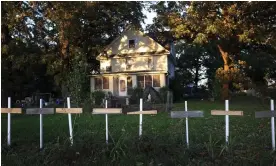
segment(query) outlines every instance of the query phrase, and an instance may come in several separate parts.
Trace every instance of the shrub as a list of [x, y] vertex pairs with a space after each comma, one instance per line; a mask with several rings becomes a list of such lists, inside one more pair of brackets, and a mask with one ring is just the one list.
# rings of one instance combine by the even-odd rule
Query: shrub
[[93, 102], [92, 98], [89, 97], [86, 99], [85, 100], [82, 107], [83, 107], [83, 112], [87, 112], [91, 113], [93, 106]]
[[144, 90], [143, 89], [139, 87], [136, 87], [132, 89], [132, 94], [130, 98], [130, 104], [138, 104], [139, 103], [139, 99], [142, 98], [143, 98], [143, 92]]
[[76, 52], [70, 61], [71, 68], [69, 69], [67, 74], [66, 77], [66, 81], [64, 86], [63, 84], [63, 93], [64, 97], [67, 97], [68, 95], [67, 93], [68, 91], [72, 101], [73, 102], [78, 105], [82, 104], [85, 99], [89, 96], [89, 93], [87, 93], [89, 89], [89, 82], [87, 78], [87, 61], [85, 57], [81, 54], [78, 54]]
[[166, 86], [162, 87], [159, 89], [160, 96], [163, 103], [166, 103], [167, 97], [167, 93], [170, 89]]
[[101, 105], [102, 103], [102, 101], [105, 97], [106, 96], [104, 91], [98, 90], [91, 93], [91, 98], [95, 105]]

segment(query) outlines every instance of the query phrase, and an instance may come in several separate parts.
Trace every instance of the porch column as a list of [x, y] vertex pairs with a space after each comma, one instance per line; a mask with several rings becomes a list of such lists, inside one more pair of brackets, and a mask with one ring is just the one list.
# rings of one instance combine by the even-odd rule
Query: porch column
[[137, 87], [137, 76], [136, 75], [132, 75], [132, 85], [133, 89], [135, 87]]
[[94, 77], [90, 77], [90, 92], [93, 92], [95, 90], [95, 86], [94, 88], [95, 84]]

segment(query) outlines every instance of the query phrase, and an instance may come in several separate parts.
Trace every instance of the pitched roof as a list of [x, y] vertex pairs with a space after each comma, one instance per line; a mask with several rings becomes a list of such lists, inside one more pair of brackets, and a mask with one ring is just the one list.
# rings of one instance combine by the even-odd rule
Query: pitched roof
[[[127, 55], [132, 55], [130, 56], [145, 54], [162, 53], [169, 54], [169, 51], [159, 43], [148, 35], [138, 30], [133, 28], [130, 26], [125, 30], [108, 45], [104, 48], [104, 51], [97, 56], [97, 60], [98, 59], [102, 56], [107, 57], [112, 57], [116, 55], [122, 56]], [[128, 45], [122, 43], [124, 43], [128, 40], [133, 38], [134, 37], [140, 37], [141, 41], [138, 44], [140, 45], [134, 50], [128, 49]], [[143, 41], [145, 43], [142, 43], [142, 39]], [[128, 32], [133, 31], [130, 33]], [[124, 42], [121, 41], [123, 40]]]

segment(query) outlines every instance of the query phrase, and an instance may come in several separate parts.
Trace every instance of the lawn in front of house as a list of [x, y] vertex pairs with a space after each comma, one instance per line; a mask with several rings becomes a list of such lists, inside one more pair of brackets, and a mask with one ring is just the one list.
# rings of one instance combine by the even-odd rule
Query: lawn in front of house
[[[109, 115], [109, 146], [105, 144], [105, 115], [93, 115], [87, 112], [80, 115], [73, 115], [72, 118], [74, 134], [74, 146], [69, 146], [68, 116], [65, 114], [43, 115], [44, 129], [44, 149], [39, 152], [39, 115], [12, 115], [12, 148], [6, 147], [7, 125], [7, 116], [3, 113], [1, 119], [2, 159], [2, 164], [7, 165], [72, 165], [166, 165], [196, 165], [200, 164], [205, 165], [245, 165], [243, 164], [252, 165], [258, 164], [265, 165], [273, 165], [276, 161], [276, 157], [275, 153], [271, 153], [271, 141], [270, 118], [259, 119], [255, 119], [254, 112], [259, 111], [269, 110], [269, 103], [263, 104], [257, 100], [241, 100], [237, 99], [230, 102], [230, 110], [240, 110], [244, 111], [244, 116], [240, 117], [230, 116], [230, 144], [227, 149], [225, 146], [225, 120], [224, 116], [210, 116], [211, 109], [224, 109], [224, 102], [196, 101], [188, 101], [188, 110], [200, 110], [204, 111], [204, 118], [189, 118], [189, 127], [190, 149], [187, 149], [185, 143], [185, 119], [171, 119], [169, 113], [165, 112], [158, 113], [157, 115], [143, 115], [143, 136], [139, 140], [138, 133], [139, 115]], [[174, 103], [174, 110], [184, 110], [184, 103]]]

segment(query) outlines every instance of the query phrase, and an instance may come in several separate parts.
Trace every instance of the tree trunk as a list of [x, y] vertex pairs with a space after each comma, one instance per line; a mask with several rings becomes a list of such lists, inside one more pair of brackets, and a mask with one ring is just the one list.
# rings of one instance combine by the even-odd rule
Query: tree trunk
[[59, 35], [60, 52], [61, 56], [63, 59], [67, 59], [69, 55], [69, 42], [68, 37], [65, 31], [70, 27], [70, 22], [68, 21], [64, 21], [64, 23], [62, 23], [60, 28], [59, 31], [60, 34]]
[[[229, 57], [228, 58], [228, 53], [223, 50], [219, 44], [218, 47], [218, 48], [220, 52], [224, 62], [224, 73], [227, 74], [229, 70], [229, 65], [228, 61]], [[221, 96], [223, 100], [229, 99], [229, 82], [228, 80], [223, 82], [222, 96]]]
[[9, 43], [10, 39], [9, 30], [7, 25], [5, 24], [4, 23], [1, 27], [1, 44], [3, 45], [7, 45]]
[[195, 71], [196, 69], [195, 73], [195, 77], [194, 79], [195, 85], [195, 89], [197, 93], [198, 88], [199, 76], [200, 64], [199, 66], [200, 61], [199, 63], [199, 58], [197, 58], [196, 61], [196, 66]]

